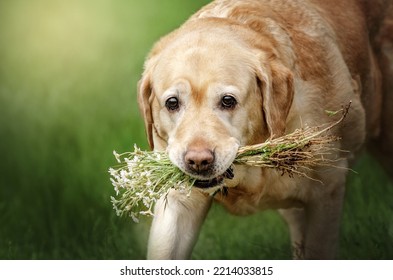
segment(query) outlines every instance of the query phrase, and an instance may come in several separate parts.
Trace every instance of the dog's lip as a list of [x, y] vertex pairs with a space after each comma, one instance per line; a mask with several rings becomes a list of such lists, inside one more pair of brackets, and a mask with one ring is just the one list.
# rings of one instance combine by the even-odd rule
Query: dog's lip
[[210, 180], [196, 180], [194, 184], [194, 186], [199, 188], [204, 189], [215, 187], [220, 184], [221, 184], [224, 178], [222, 177], [224, 176], [219, 176]]
[[206, 180], [196, 180], [194, 184], [194, 186], [199, 188], [204, 189], [215, 187], [221, 184], [225, 178], [228, 179], [233, 179], [234, 177], [233, 170], [230, 166], [223, 174], [216, 177], [212, 179]]

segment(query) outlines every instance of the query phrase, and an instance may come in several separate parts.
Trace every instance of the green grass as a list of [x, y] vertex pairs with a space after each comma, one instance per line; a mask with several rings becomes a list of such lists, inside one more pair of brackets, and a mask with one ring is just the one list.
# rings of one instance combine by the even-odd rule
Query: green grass
[[[193, 12], [208, 1], [165, 0], [161, 1], [111, 1], [107, 0], [63, 1], [37, 0], [32, 1], [15, 0], [0, 2], [0, 232], [0, 259], [145, 259], [149, 218], [137, 225], [130, 220], [116, 216], [110, 201], [113, 190], [106, 170], [115, 163], [111, 150], [124, 151], [131, 150], [134, 142], [147, 149], [143, 126], [136, 104], [136, 84], [140, 76], [145, 55], [159, 37], [180, 25]], [[343, 220], [340, 255], [344, 259], [393, 259], [393, 186], [373, 160], [365, 156], [356, 167], [359, 175], [351, 174]], [[208, 217], [193, 255], [194, 259], [290, 259], [288, 235], [285, 224], [275, 212], [270, 211], [244, 218], [231, 216], [216, 204]]]

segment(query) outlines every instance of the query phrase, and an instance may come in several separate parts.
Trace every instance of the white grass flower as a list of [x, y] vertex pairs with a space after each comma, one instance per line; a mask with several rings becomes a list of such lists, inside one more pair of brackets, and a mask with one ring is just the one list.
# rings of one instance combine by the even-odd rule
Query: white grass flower
[[142, 201], [146, 208], [149, 208], [150, 206], [151, 201], [150, 198], [146, 197], [145, 196], [142, 200]]
[[143, 211], [140, 212], [141, 215], [150, 216], [154, 216], [154, 215], [150, 209], [149, 210]]
[[137, 216], [139, 213], [130, 212], [130, 216], [135, 223], [139, 223], [139, 218]]
[[113, 168], [109, 168], [109, 172], [112, 177], [118, 176], [117, 175], [117, 171], [114, 169]]
[[118, 163], [121, 163], [121, 159], [119, 154], [114, 150], [113, 149], [113, 154], [115, 157]]

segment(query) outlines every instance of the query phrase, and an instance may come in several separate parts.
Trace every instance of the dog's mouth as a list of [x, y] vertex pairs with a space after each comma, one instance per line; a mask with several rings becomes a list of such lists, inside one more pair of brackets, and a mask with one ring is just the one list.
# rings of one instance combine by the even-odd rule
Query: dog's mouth
[[202, 189], [206, 189], [216, 187], [222, 184], [225, 178], [226, 179], [233, 179], [234, 177], [234, 175], [232, 167], [229, 167], [223, 174], [216, 177], [212, 179], [208, 180], [196, 180], [194, 184], [194, 186]]

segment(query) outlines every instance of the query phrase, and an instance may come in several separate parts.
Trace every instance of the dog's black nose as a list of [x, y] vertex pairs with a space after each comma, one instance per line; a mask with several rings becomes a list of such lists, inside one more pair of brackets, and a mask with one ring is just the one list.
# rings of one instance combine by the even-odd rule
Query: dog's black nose
[[184, 157], [185, 165], [186, 163], [188, 169], [194, 172], [201, 173], [205, 173], [211, 169], [213, 165], [214, 161], [214, 152], [208, 149], [191, 149], [186, 152]]

